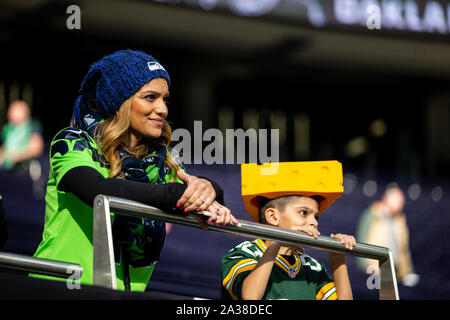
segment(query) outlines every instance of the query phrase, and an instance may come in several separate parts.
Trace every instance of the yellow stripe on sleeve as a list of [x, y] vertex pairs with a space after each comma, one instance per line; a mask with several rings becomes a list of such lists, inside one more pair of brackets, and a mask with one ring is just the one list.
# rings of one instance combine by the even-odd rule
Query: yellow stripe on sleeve
[[[316, 300], [322, 300], [324, 297], [325, 295], [325, 299], [330, 300], [331, 296], [335, 293], [335, 286], [334, 282], [330, 282], [323, 286], [319, 291], [316, 296]], [[337, 294], [336, 297], [337, 299]]]
[[224, 279], [222, 283], [222, 284], [227, 290], [231, 296], [234, 300], [238, 300], [238, 296], [237, 298], [232, 291], [234, 281], [240, 273], [251, 270], [253, 270], [257, 263], [257, 261], [253, 259], [244, 259], [235, 264]]
[[336, 291], [332, 293], [326, 300], [338, 300], [337, 292]]

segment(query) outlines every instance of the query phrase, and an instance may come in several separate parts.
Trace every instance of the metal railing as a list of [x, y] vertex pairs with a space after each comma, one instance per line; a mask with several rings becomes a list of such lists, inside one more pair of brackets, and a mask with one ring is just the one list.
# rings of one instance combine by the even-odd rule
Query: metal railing
[[[333, 252], [338, 252], [360, 257], [374, 259], [379, 261], [379, 271], [380, 283], [379, 298], [385, 300], [398, 300], [399, 298], [395, 271], [392, 254], [388, 248], [359, 243], [351, 250], [346, 249], [337, 239], [324, 236], [314, 238], [300, 232], [286, 230], [262, 224], [239, 220], [239, 224], [220, 227], [213, 224], [208, 224], [208, 230], [222, 232], [246, 237], [259, 238]], [[155, 219], [171, 223], [200, 228], [200, 222], [193, 217], [166, 213], [156, 208], [138, 202], [110, 196], [98, 195], [95, 199], [93, 205], [94, 218], [93, 235], [94, 258], [93, 265], [93, 284], [117, 290], [110, 212], [151, 219]]]
[[45, 259], [37, 258], [19, 254], [4, 252], [0, 252], [0, 268], [11, 270], [21, 271], [43, 275], [65, 278], [68, 278], [75, 275], [78, 280], [81, 277], [83, 270], [82, 266], [78, 264], [69, 263]]

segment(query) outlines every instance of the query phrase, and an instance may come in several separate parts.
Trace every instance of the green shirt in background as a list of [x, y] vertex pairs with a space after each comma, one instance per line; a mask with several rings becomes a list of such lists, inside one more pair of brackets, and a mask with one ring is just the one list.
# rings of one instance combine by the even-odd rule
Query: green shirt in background
[[3, 147], [2, 163], [0, 163], [0, 167], [1, 167], [7, 170], [12, 168], [14, 164], [11, 160], [12, 157], [20, 155], [26, 152], [32, 136], [32, 134], [36, 133], [41, 134], [42, 129], [40, 123], [36, 121], [30, 119], [18, 125], [14, 125], [10, 123], [8, 123], [3, 127], [1, 135], [1, 139], [3, 143], [2, 147]]

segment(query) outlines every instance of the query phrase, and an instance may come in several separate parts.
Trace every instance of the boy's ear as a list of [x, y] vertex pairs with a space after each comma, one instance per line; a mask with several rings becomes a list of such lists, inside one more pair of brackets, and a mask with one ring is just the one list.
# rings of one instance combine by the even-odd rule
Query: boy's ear
[[277, 209], [273, 208], [267, 208], [265, 212], [265, 216], [267, 223], [274, 226], [278, 226], [280, 221], [279, 216], [279, 212]]

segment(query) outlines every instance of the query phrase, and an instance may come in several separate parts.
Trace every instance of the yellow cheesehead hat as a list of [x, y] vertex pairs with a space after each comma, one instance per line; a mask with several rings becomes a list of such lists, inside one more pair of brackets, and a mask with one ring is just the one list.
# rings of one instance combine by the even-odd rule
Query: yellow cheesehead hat
[[262, 164], [241, 164], [241, 180], [242, 194], [244, 205], [248, 213], [255, 221], [259, 222], [259, 210], [262, 198], [273, 199], [280, 197], [292, 195], [315, 196], [322, 196], [321, 201], [319, 203], [319, 212], [320, 214], [328, 208], [343, 192], [343, 183], [342, 166], [340, 162], [336, 161], [311, 161], [307, 162], [286, 162]]

